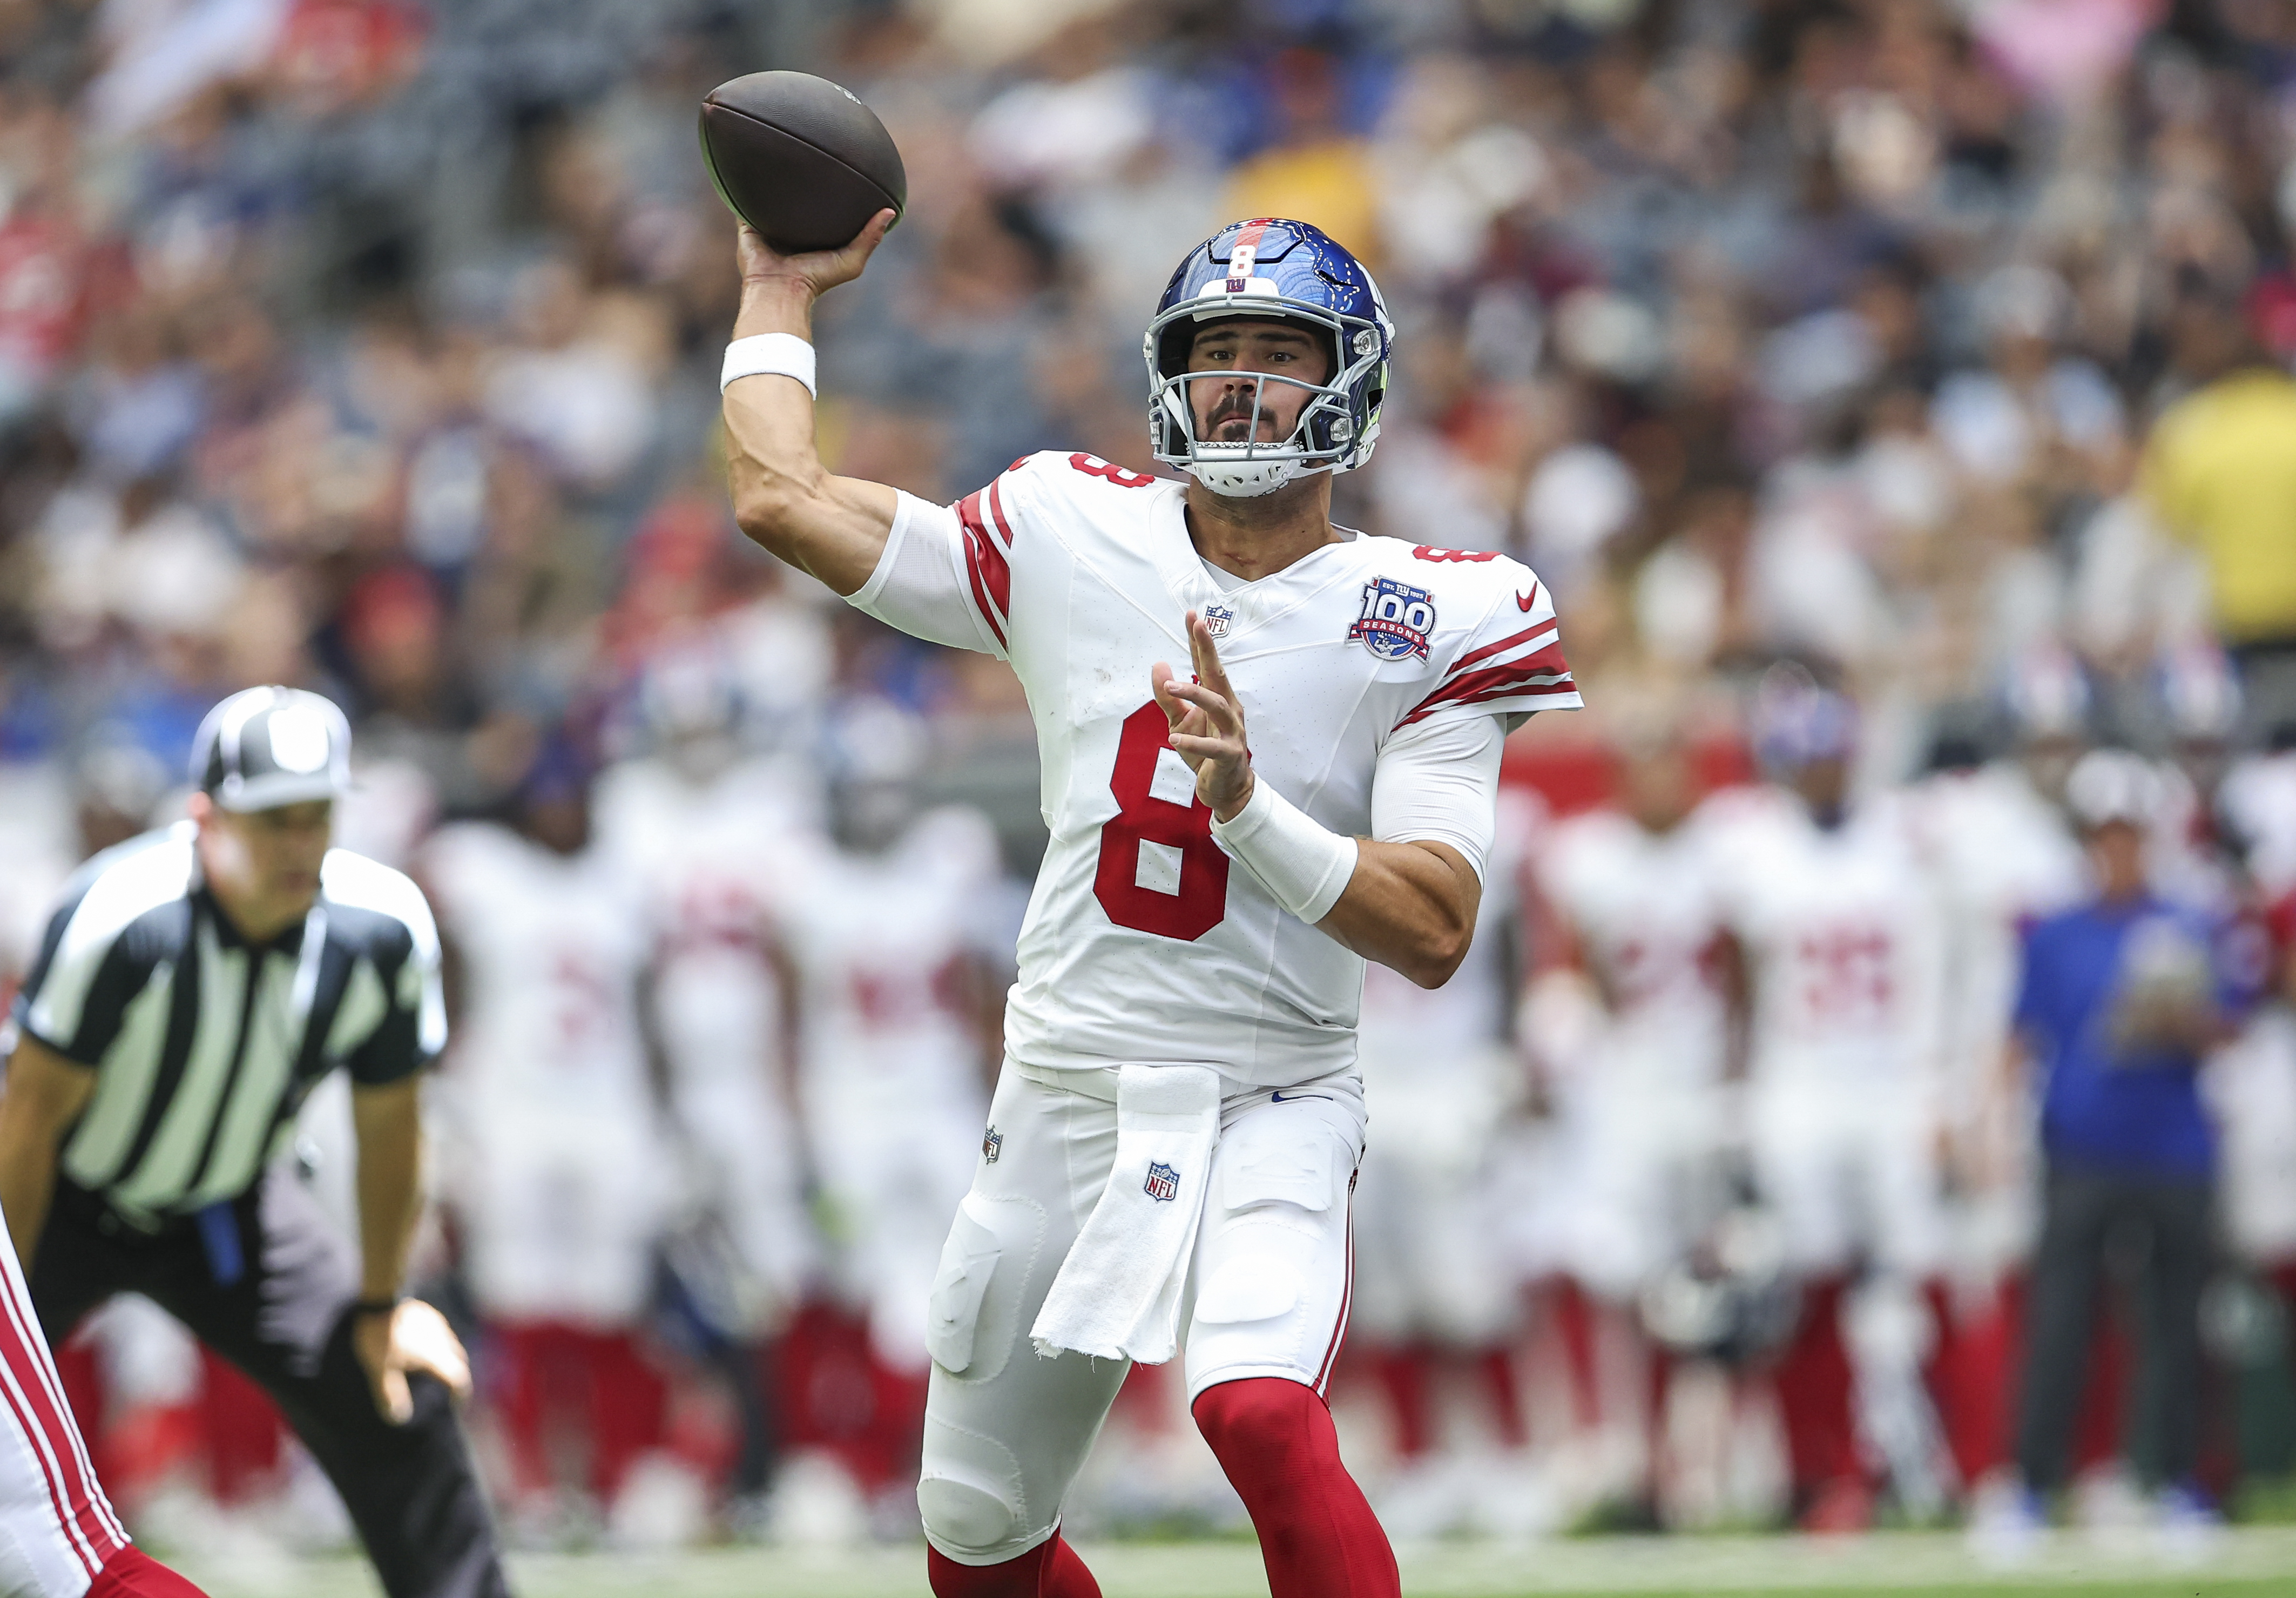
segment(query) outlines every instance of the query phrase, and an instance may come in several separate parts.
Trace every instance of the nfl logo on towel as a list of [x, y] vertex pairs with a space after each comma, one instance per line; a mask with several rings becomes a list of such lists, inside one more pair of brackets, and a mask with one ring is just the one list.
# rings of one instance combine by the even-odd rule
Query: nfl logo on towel
[[992, 1165], [998, 1161], [1004, 1135], [996, 1127], [991, 1126], [987, 1128], [982, 1143], [981, 1151], [984, 1162]]
[[1350, 627], [1347, 640], [1360, 643], [1382, 661], [1395, 662], [1415, 657], [1423, 660], [1428, 657], [1429, 637], [1436, 623], [1431, 592], [1381, 577], [1365, 586], [1359, 619]]
[[1168, 1163], [1156, 1162], [1149, 1166], [1144, 1191], [1152, 1199], [1159, 1201], [1171, 1201], [1177, 1199], [1179, 1184], [1179, 1174]]

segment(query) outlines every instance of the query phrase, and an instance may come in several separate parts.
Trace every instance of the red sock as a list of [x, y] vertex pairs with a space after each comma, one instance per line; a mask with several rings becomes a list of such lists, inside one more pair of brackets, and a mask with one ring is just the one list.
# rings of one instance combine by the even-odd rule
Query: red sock
[[190, 1581], [131, 1546], [121, 1550], [106, 1561], [88, 1588], [86, 1598], [207, 1598], [206, 1594]]
[[1852, 1373], [1841, 1331], [1841, 1307], [1844, 1284], [1838, 1279], [1818, 1279], [1807, 1284], [1801, 1320], [1775, 1376], [1775, 1386], [1795, 1488], [1805, 1496], [1859, 1472], [1852, 1407]]
[[927, 1552], [929, 1584], [936, 1598], [1101, 1598], [1101, 1589], [1082, 1561], [1056, 1531], [1050, 1539], [1013, 1560], [983, 1567], [963, 1565], [929, 1546]]
[[1434, 1427], [1430, 1377], [1431, 1357], [1423, 1344], [1406, 1343], [1380, 1348], [1373, 1356], [1373, 1368], [1389, 1406], [1395, 1429], [1394, 1451], [1405, 1460], [1415, 1460], [1425, 1455], [1432, 1446]]
[[1512, 1451], [1526, 1447], [1529, 1437], [1521, 1405], [1517, 1372], [1512, 1350], [1504, 1347], [1487, 1348], [1476, 1356], [1477, 1368], [1490, 1402], [1493, 1427], [1501, 1446]]
[[1586, 1293], [1577, 1282], [1565, 1277], [1556, 1284], [1554, 1299], [1557, 1328], [1565, 1356], [1573, 1402], [1574, 1420], [1580, 1430], [1590, 1430], [1601, 1425], [1602, 1409], [1599, 1375], [1596, 1367], [1594, 1308]]
[[1222, 1383], [1204, 1390], [1192, 1406], [1196, 1422], [1250, 1514], [1261, 1545], [1272, 1598], [1400, 1598], [1399, 1578], [1394, 1554], [1371, 1508], [1341, 1462], [1335, 1431], [1325, 1403], [1310, 1387], [1279, 1378], [1250, 1378]]
[[591, 1432], [590, 1469], [592, 1491], [603, 1504], [612, 1504], [636, 1459], [662, 1442], [668, 1412], [668, 1386], [627, 1332], [583, 1333], [580, 1350], [587, 1380], [587, 1402]]

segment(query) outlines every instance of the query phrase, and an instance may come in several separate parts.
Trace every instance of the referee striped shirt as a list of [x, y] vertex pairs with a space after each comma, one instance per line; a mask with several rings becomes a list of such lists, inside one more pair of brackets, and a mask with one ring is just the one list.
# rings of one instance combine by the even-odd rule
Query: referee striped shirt
[[446, 1028], [436, 927], [421, 891], [402, 873], [339, 848], [324, 857], [319, 896], [306, 920], [264, 946], [252, 946], [238, 934], [201, 882], [189, 822], [97, 855], [69, 883], [12, 1013], [17, 1027], [57, 1053], [98, 1072], [94, 1092], [61, 1151], [62, 1174], [135, 1221], [189, 1214], [245, 1192], [291, 1134], [293, 1116], [314, 1084], [340, 1065], [362, 1085], [390, 1084], [422, 1069], [444, 1048]]

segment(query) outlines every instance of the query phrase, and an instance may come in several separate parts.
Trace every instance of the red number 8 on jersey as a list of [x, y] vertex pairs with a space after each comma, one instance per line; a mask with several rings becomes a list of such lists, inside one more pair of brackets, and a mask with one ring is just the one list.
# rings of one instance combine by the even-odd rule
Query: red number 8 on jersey
[[[1163, 710], [1152, 701], [1125, 718], [1110, 785], [1120, 810], [1103, 826], [1094, 894], [1111, 922], [1118, 925], [1180, 940], [1193, 940], [1220, 922], [1225, 914], [1229, 858], [1211, 839], [1211, 809], [1193, 794], [1186, 805], [1156, 796], [1152, 788], [1161, 751], [1168, 748], [1169, 723]], [[1144, 843], [1177, 849], [1179, 856], [1177, 891], [1170, 894], [1140, 885], [1138, 879]]]

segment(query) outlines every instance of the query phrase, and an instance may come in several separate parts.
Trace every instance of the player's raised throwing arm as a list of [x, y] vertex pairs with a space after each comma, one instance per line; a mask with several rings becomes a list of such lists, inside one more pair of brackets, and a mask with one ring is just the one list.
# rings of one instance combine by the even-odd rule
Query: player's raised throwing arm
[[730, 482], [735, 518], [743, 533], [774, 555], [818, 578], [842, 596], [865, 586], [883, 553], [897, 512], [896, 490], [885, 485], [833, 476], [824, 468], [816, 450], [809, 345], [812, 303], [825, 291], [857, 277], [895, 217], [890, 209], [878, 213], [854, 241], [840, 250], [780, 257], [746, 224], [740, 228], [738, 251], [742, 280], [741, 304], [734, 329], [736, 344], [763, 335], [788, 335], [808, 348], [774, 344], [750, 346], [773, 368], [734, 378], [722, 389]]

